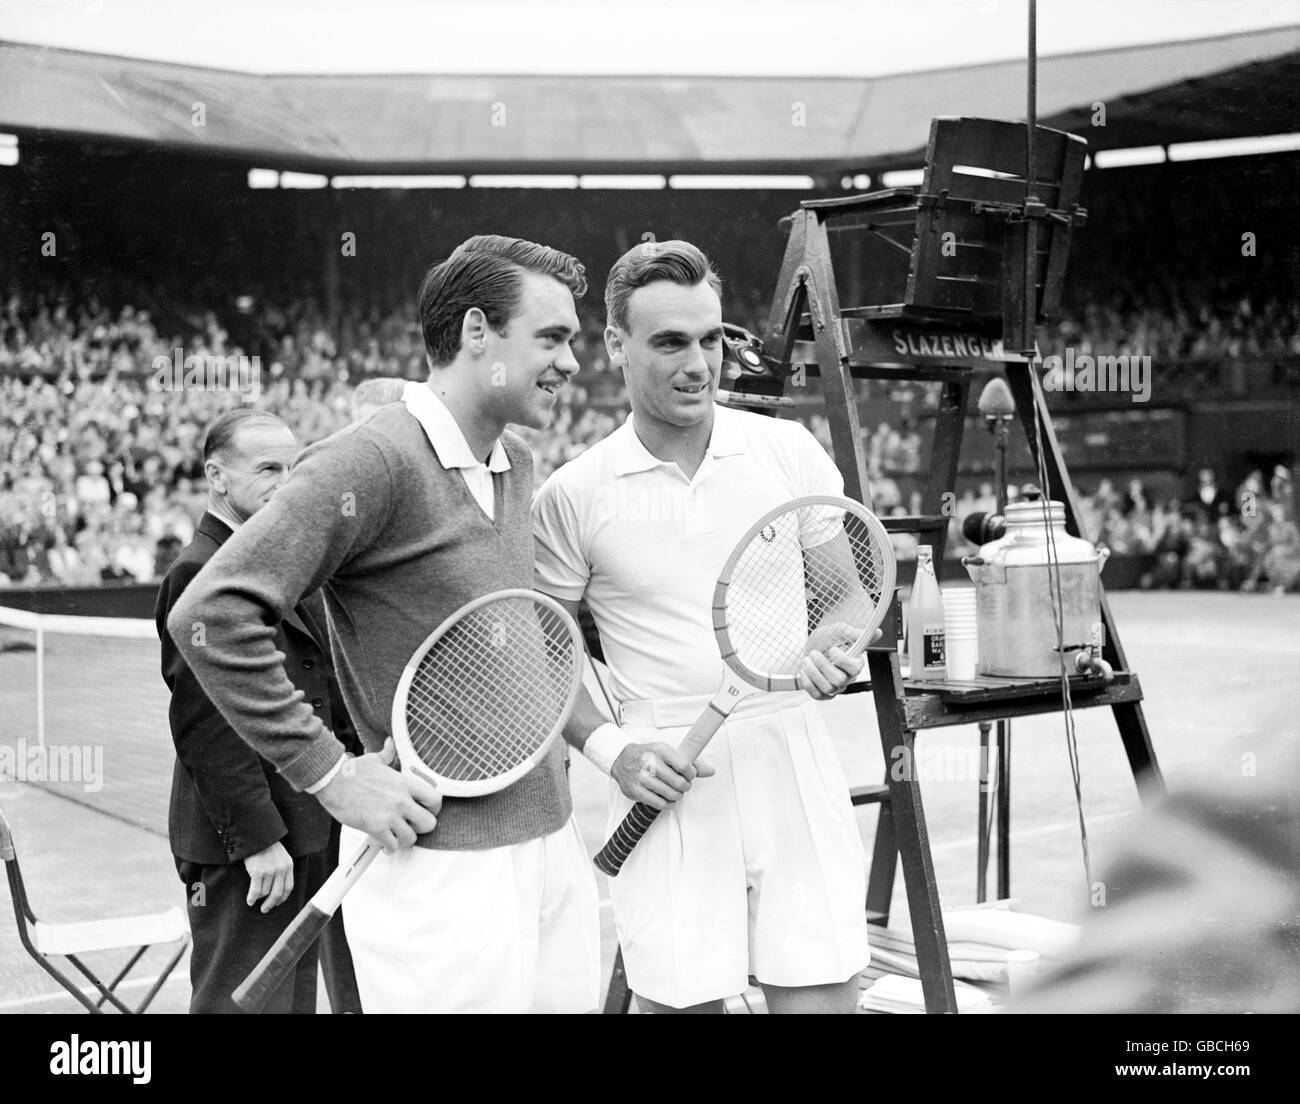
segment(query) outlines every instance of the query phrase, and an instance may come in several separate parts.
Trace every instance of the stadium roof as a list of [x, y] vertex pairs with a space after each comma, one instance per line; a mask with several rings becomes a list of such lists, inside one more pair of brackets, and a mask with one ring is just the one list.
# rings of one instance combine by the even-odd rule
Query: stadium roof
[[[922, 150], [932, 116], [1024, 117], [1025, 62], [1011, 61], [870, 78], [584, 76], [303, 76], [242, 73], [0, 42], [0, 129], [20, 134], [127, 142], [219, 155], [273, 168], [325, 172], [692, 172], [706, 166], [740, 172], [831, 172], [902, 165]], [[1300, 131], [1300, 26], [1209, 38], [1039, 58], [1039, 122], [1084, 134], [1095, 150]], [[1090, 125], [1096, 102], [1106, 104], [1106, 127]], [[195, 103], [204, 104], [204, 126], [193, 125]]]

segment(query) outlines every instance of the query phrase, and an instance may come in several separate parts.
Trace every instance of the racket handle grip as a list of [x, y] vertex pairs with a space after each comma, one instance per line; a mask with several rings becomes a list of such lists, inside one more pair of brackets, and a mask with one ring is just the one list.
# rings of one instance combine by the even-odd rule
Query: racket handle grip
[[[724, 669], [723, 685], [678, 746], [678, 752], [690, 763], [694, 763], [738, 702], [751, 691], [750, 687], [728, 669]], [[629, 811], [594, 860], [596, 867], [612, 878], [616, 876], [637, 844], [660, 815], [660, 811], [639, 801]]]
[[382, 848], [370, 839], [346, 865], [340, 864], [313, 897], [294, 919], [232, 995], [233, 1002], [245, 1013], [259, 1013], [275, 992], [325, 929], [346, 894], [369, 866]]
[[594, 859], [596, 867], [612, 878], [617, 876], [632, 851], [661, 813], [647, 804], [638, 802], [631, 808], [608, 841]]
[[282, 934], [251, 973], [232, 995], [235, 1004], [243, 1011], [249, 1013], [259, 1013], [329, 923], [332, 915], [309, 904]]

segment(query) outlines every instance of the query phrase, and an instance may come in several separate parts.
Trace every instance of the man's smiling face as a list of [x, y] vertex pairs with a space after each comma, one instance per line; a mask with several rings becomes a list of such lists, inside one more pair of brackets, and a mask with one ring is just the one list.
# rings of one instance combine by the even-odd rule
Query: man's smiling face
[[690, 287], [659, 279], [632, 292], [628, 302], [628, 331], [610, 325], [605, 334], [612, 357], [620, 358], [634, 415], [640, 419], [683, 428], [696, 425], [712, 417], [712, 405], [720, 379], [723, 353], [721, 300], [705, 280]]
[[519, 306], [501, 334], [488, 330], [483, 358], [487, 370], [482, 384], [484, 404], [499, 420], [541, 430], [550, 422], [559, 388], [580, 369], [570, 345], [580, 330], [572, 293], [562, 282], [546, 275], [522, 271]]

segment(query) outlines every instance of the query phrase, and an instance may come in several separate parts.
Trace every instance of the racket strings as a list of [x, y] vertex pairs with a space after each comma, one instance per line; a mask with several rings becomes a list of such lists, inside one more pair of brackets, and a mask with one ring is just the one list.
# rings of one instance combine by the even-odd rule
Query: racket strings
[[420, 661], [407, 692], [406, 726], [413, 749], [432, 772], [448, 780], [477, 781], [500, 776], [529, 759], [548, 740], [565, 708], [578, 657], [567, 622], [547, 606], [518, 597], [488, 603], [464, 618], [439, 638]]
[[[550, 671], [535, 662], [539, 653], [534, 644], [526, 644], [513, 634], [527, 630], [527, 626], [506, 626], [499, 622], [490, 626], [461, 626], [446, 637], [444, 645], [429, 656], [424, 681], [437, 688], [435, 702], [448, 711], [439, 719], [455, 719], [463, 730], [477, 729], [478, 741], [465, 747], [476, 754], [485, 762], [492, 762], [498, 752], [506, 751], [518, 742], [521, 719], [515, 701], [529, 690], [548, 680]], [[548, 719], [544, 713], [535, 716], [534, 728], [540, 728]], [[433, 728], [425, 739], [446, 735]], [[542, 729], [538, 740], [545, 738], [548, 730]]]
[[[511, 647], [516, 657], [498, 647], [485, 650], [493, 661], [479, 670], [470, 665], [482, 662], [484, 650], [478, 640], [472, 644], [452, 638], [438, 654], [446, 660], [441, 666], [436, 662], [427, 665], [419, 681], [435, 688], [430, 694], [412, 696], [411, 734], [414, 747], [430, 768], [447, 777], [490, 777], [509, 769], [533, 752], [544, 741], [554, 723], [558, 705], [546, 710], [545, 696], [535, 692], [551, 680], [545, 669], [531, 669], [524, 656], [534, 650]], [[524, 662], [511, 663], [514, 657]]]
[[887, 583], [886, 552], [879, 535], [864, 517], [840, 507], [821, 504], [796, 506], [774, 518], [755, 535], [738, 558], [726, 594], [726, 622], [737, 659], [754, 672], [774, 676], [794, 676], [807, 650], [850, 645], [860, 633], [875, 625]]

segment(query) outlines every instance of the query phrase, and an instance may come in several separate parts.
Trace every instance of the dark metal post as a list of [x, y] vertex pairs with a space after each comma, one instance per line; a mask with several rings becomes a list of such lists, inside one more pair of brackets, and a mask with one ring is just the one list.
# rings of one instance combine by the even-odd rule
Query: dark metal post
[[[1030, 212], [1041, 205], [1036, 192], [1038, 167], [1036, 126], [1037, 122], [1036, 96], [1037, 76], [1036, 31], [1036, 0], [1028, 0], [1026, 140], [1026, 215], [1023, 278], [1023, 330], [1026, 347], [1023, 351], [1033, 370], [1037, 362], [1036, 331], [1038, 299], [1037, 290], [1037, 253], [1040, 219]], [[1009, 873], [1010, 842], [1009, 837], [1011, 729], [1008, 720], [997, 722], [996, 747], [998, 787], [996, 804], [998, 841], [998, 897], [1002, 899], [1010, 896]], [[1006, 426], [995, 437], [998, 461], [998, 510], [1004, 512], [1006, 499]]]
[[987, 898], [987, 875], [989, 844], [989, 835], [986, 829], [987, 822], [988, 796], [990, 780], [988, 755], [992, 722], [983, 721], [978, 724], [979, 732], [980, 764], [979, 773], [979, 789], [977, 807], [977, 865], [976, 898], [977, 903], [984, 903]]
[[[1015, 415], [1015, 402], [1004, 380], [996, 376], [985, 385], [977, 404], [986, 429], [992, 434], [995, 451], [996, 514], [1005, 514], [1007, 496], [1007, 452], [1010, 424]], [[1007, 765], [1010, 734], [1008, 721], [998, 720], [995, 747], [998, 785], [995, 805], [998, 828], [998, 875], [999, 897], [1007, 897], [1009, 858], [1009, 772]], [[992, 823], [988, 816], [989, 765], [988, 759], [990, 723], [980, 723], [981, 782], [978, 804], [977, 854], [977, 901], [982, 902], [986, 899], [987, 871]]]
[[1026, 214], [1023, 292], [1024, 296], [1023, 313], [1026, 348], [1023, 352], [1032, 363], [1035, 358], [1036, 345], [1035, 334], [1037, 307], [1037, 275], [1036, 268], [1039, 219], [1029, 213], [1040, 204], [1037, 195], [1036, 89], [1036, 0], [1029, 0], [1028, 41], [1026, 160]]
[[[1011, 721], [1003, 719], [997, 722], [994, 744], [996, 761], [997, 791], [995, 805], [997, 825], [997, 899], [1001, 900], [1010, 897], [1009, 877], [1010, 853], [1010, 769]], [[1005, 514], [1007, 498], [1007, 475], [1006, 456], [1009, 433], [1009, 420], [1002, 420], [995, 425], [994, 434], [996, 465], [997, 513]]]

